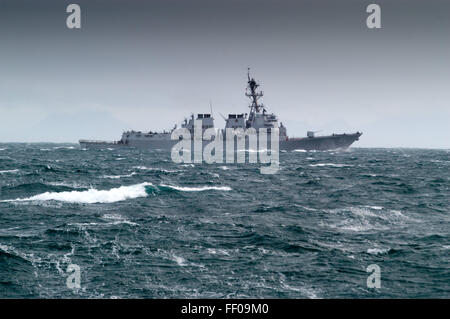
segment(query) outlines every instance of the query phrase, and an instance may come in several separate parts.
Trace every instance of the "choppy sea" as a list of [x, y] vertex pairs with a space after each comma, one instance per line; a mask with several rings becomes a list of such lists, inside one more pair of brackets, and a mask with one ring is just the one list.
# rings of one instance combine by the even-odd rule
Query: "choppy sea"
[[[280, 171], [273, 175], [260, 174], [260, 164], [174, 164], [167, 152], [126, 149], [86, 150], [75, 144], [0, 144], [0, 298], [328, 298], [450, 298], [450, 150], [400, 149], [352, 149], [340, 152], [281, 152]], [[369, 288], [367, 267], [373, 264], [380, 266], [380, 288]], [[68, 288], [68, 265], [78, 265], [80, 270], [80, 288]]]

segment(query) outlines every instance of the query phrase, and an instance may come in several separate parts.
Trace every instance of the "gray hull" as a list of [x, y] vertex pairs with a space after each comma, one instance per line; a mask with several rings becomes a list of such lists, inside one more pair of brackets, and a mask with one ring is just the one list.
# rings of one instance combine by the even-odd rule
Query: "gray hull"
[[[299, 138], [292, 138], [286, 141], [280, 141], [279, 148], [282, 150], [290, 151], [295, 150], [318, 150], [323, 151], [328, 150], [345, 149], [349, 147], [353, 142], [357, 141], [362, 134], [358, 132], [359, 133], [347, 134], [336, 134], [328, 136], [323, 136]], [[84, 148], [95, 148], [99, 149], [131, 147], [136, 148], [154, 150], [171, 150], [174, 145], [180, 141], [176, 140], [160, 140], [150, 141], [146, 140], [138, 141], [131, 141], [127, 144], [116, 142], [80, 140], [80, 145]], [[203, 141], [204, 146], [209, 143], [209, 141]]]
[[345, 149], [349, 147], [356, 141], [357, 141], [362, 134], [358, 132], [359, 133], [347, 134], [336, 134], [329, 136], [323, 136], [300, 138], [293, 138], [286, 141], [280, 141], [280, 150], [285, 150], [289, 151], [296, 150], [317, 150], [324, 151], [328, 150]]

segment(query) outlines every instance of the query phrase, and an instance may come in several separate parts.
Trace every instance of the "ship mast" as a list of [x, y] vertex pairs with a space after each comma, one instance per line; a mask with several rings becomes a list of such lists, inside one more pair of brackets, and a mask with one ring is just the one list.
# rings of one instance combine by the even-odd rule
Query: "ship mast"
[[248, 85], [247, 89], [249, 89], [250, 93], [246, 92], [245, 95], [251, 99], [252, 101], [251, 105], [249, 106], [251, 110], [250, 109], [250, 113], [252, 116], [254, 112], [259, 113], [263, 106], [258, 104], [258, 99], [263, 96], [263, 92], [262, 91], [258, 92], [256, 92], [256, 90], [259, 86], [254, 79], [250, 77], [250, 68], [248, 68]]

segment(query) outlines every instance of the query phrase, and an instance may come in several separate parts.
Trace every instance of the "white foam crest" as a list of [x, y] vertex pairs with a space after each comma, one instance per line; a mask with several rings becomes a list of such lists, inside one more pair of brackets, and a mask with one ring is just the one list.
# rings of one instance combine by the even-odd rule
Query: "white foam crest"
[[286, 277], [283, 275], [281, 275], [280, 282], [281, 286], [285, 289], [296, 292], [298, 292], [306, 296], [307, 298], [312, 299], [319, 299], [319, 298], [315, 289], [307, 287], [295, 287], [290, 285], [286, 283]]
[[145, 166], [134, 166], [133, 168], [141, 170], [149, 170], [152, 169]]
[[56, 147], [53, 147], [53, 149], [64, 149], [71, 150], [76, 148], [73, 146], [60, 146]]
[[173, 253], [172, 258], [179, 266], [186, 266], [186, 261], [183, 257], [177, 256], [174, 254]]
[[118, 179], [122, 178], [131, 177], [137, 174], [136, 172], [131, 172], [133, 173], [122, 175], [106, 175], [102, 176], [102, 178], [109, 179]]
[[168, 170], [160, 168], [155, 168], [143, 166], [134, 166], [133, 168], [141, 170], [158, 171], [164, 172], [167, 173], [174, 173], [179, 171], [177, 170]]
[[437, 160], [434, 159], [430, 160], [430, 162], [437, 163], [450, 163], [450, 161], [446, 160]]
[[0, 174], [15, 173], [19, 172], [19, 171], [18, 169], [14, 169], [12, 170], [0, 170]]
[[122, 216], [118, 214], [104, 214], [102, 217], [102, 219], [111, 220], [114, 222], [110, 223], [114, 225], [121, 224], [126, 224], [133, 225], [135, 226], [139, 224], [132, 222], [128, 220]]
[[352, 165], [343, 164], [329, 163], [320, 163], [316, 164], [309, 164], [309, 166], [314, 167], [323, 167], [327, 166], [332, 167], [340, 167], [338, 168], [347, 167], [351, 167]]
[[384, 230], [388, 229], [387, 227], [372, 225], [366, 222], [357, 224], [358, 223], [351, 223], [348, 221], [345, 222], [346, 225], [340, 226], [339, 225], [331, 228], [337, 228], [344, 231], [355, 232], [364, 232], [374, 230]]
[[229, 187], [227, 186], [210, 186], [190, 187], [186, 187], [176, 186], [161, 184], [161, 186], [166, 187], [167, 187], [180, 191], [190, 192], [199, 191], [206, 191], [210, 190], [225, 191], [229, 191], [233, 190]]
[[317, 211], [317, 209], [301, 205], [295, 204], [293, 205], [296, 207], [297, 207], [310, 211]]
[[98, 203], [110, 203], [141, 197], [146, 197], [147, 193], [145, 187], [154, 184], [150, 183], [141, 183], [136, 185], [126, 186], [122, 186], [117, 188], [113, 188], [109, 190], [102, 190], [90, 189], [86, 191], [55, 192], [48, 192], [33, 196], [28, 198], [11, 200], [3, 200], [3, 202], [20, 201], [47, 201], [52, 200], [73, 203], [85, 203], [89, 204]]
[[373, 212], [369, 209], [366, 209], [370, 207], [365, 206], [367, 207], [351, 207], [349, 208], [350, 212], [356, 215], [363, 217], [379, 217], [379, 215]]
[[370, 254], [378, 255], [379, 254], [383, 254], [387, 253], [390, 249], [391, 248], [369, 248], [368, 250], [367, 248], [367, 253]]
[[381, 210], [384, 208], [381, 206], [365, 206], [363, 207], [369, 208], [375, 210]]
[[228, 250], [223, 249], [219, 249], [207, 248], [207, 252], [211, 254], [220, 254], [228, 256], [230, 256], [230, 254], [226, 251]]

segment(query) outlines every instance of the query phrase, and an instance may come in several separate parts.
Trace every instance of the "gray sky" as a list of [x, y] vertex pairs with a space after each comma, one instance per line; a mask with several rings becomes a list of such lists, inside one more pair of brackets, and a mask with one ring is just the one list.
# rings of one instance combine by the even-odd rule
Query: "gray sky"
[[[306, 130], [323, 130], [320, 134], [363, 131], [362, 139], [353, 145], [363, 147], [417, 147], [450, 148], [450, 2], [442, 0], [376, 1], [350, 1], [220, 0], [164, 0], [140, 1], [134, 0], [44, 1], [0, 0], [0, 142], [32, 141], [74, 142], [81, 138], [104, 139], [118, 139], [124, 129], [150, 130], [171, 128], [191, 113], [209, 112], [209, 100], [212, 99], [217, 128], [225, 124], [219, 114], [247, 112], [248, 99], [244, 96], [247, 66], [251, 67], [265, 94], [263, 102], [287, 127], [289, 136], [306, 136]], [[70, 3], [80, 4], [82, 12], [82, 30], [69, 30], [66, 26], [66, 6]], [[382, 29], [376, 30], [366, 28], [366, 6], [374, 2], [381, 6]]]

